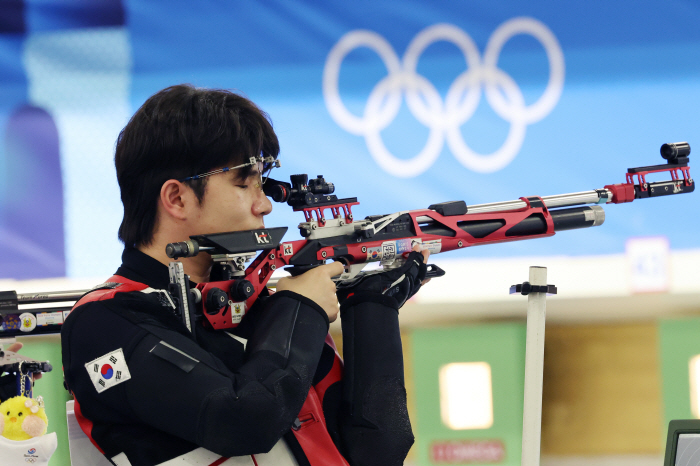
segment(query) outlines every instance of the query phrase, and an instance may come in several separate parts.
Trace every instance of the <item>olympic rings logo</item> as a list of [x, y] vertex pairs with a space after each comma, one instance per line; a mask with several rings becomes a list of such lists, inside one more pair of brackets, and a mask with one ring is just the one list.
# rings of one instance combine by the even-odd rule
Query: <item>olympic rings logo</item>
[[[333, 47], [328, 55], [323, 74], [323, 93], [328, 111], [337, 124], [350, 133], [364, 136], [370, 153], [377, 163], [387, 172], [398, 177], [414, 177], [428, 169], [438, 157], [446, 140], [454, 156], [466, 167], [476, 172], [489, 173], [502, 169], [512, 161], [522, 146], [527, 126], [546, 117], [558, 102], [563, 89], [565, 70], [563, 52], [556, 38], [549, 28], [540, 21], [524, 16], [505, 21], [492, 34], [485, 49], [483, 61], [472, 38], [457, 26], [449, 24], [436, 24], [421, 31], [410, 43], [401, 61], [387, 40], [375, 32], [364, 30], [354, 30], [344, 35]], [[549, 80], [543, 93], [537, 101], [528, 106], [519, 87], [512, 78], [497, 66], [499, 55], [506, 42], [518, 34], [529, 34], [539, 41], [545, 49], [549, 64]], [[341, 64], [347, 55], [357, 47], [367, 47], [376, 52], [387, 68], [388, 75], [377, 83], [371, 92], [361, 117], [355, 115], [346, 108], [341, 99], [338, 84]], [[432, 83], [416, 72], [418, 60], [427, 47], [437, 41], [451, 42], [459, 48], [466, 61], [467, 69], [456, 78], [449, 88], [444, 101]], [[497, 115], [510, 123], [510, 128], [504, 144], [491, 154], [480, 154], [468, 147], [462, 136], [460, 128], [476, 112], [483, 86], [487, 100]], [[412, 159], [399, 159], [388, 151], [380, 134], [396, 117], [400, 109], [404, 91], [408, 108], [414, 117], [429, 129], [426, 145]]]

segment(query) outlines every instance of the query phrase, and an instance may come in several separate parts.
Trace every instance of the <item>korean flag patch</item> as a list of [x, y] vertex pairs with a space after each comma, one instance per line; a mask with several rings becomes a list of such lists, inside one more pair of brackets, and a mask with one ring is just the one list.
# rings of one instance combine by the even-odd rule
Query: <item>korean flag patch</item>
[[121, 348], [85, 364], [87, 371], [94, 386], [98, 393], [100, 393], [131, 378], [123, 353]]

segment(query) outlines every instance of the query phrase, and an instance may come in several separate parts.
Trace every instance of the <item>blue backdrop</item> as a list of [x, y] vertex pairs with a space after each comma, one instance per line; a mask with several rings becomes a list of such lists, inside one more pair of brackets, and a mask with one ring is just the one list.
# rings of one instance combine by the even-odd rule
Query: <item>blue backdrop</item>
[[[685, 140], [697, 145], [700, 98], [700, 5], [689, 0], [555, 2], [465, 1], [294, 1], [221, 2], [98, 0], [3, 0], [0, 4], [0, 244], [0, 277], [107, 276], [118, 266], [121, 247], [115, 236], [122, 214], [112, 161], [117, 133], [146, 98], [163, 87], [185, 82], [200, 86], [234, 89], [247, 95], [270, 114], [282, 145], [280, 177], [296, 173], [322, 174], [335, 183], [340, 197], [357, 196], [362, 204], [354, 209], [356, 217], [425, 207], [436, 202], [460, 199], [472, 204], [587, 190], [623, 182], [626, 168], [661, 163], [658, 151], [661, 143]], [[608, 206], [606, 224], [597, 228], [562, 233], [553, 238], [463, 250], [455, 255], [488, 256], [620, 253], [630, 236], [665, 235], [674, 249], [699, 248], [700, 196], [693, 194]], [[304, 219], [278, 204], [266, 224], [294, 226]]]

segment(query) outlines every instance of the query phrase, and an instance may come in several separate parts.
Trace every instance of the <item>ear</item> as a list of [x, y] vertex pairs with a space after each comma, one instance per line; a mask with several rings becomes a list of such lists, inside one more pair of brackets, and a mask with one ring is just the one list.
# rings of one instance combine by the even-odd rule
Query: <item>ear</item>
[[164, 213], [178, 220], [185, 220], [187, 216], [187, 209], [195, 197], [194, 192], [183, 183], [174, 179], [169, 179], [162, 185], [160, 195], [160, 203], [163, 209]]

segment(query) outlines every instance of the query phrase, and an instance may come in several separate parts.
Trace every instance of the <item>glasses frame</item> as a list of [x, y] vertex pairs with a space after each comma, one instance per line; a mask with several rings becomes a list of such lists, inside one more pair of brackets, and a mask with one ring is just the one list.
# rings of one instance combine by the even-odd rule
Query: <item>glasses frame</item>
[[250, 157], [248, 162], [243, 164], [231, 167], [225, 167], [200, 174], [187, 177], [178, 181], [185, 182], [197, 180], [206, 177], [230, 171], [235, 169], [242, 168], [259, 164], [262, 164], [262, 169], [260, 173], [261, 179], [259, 187], [262, 189], [262, 187], [269, 177], [270, 172], [274, 168], [278, 168], [281, 166], [280, 161], [272, 156], [265, 156], [260, 155], [255, 157]]

